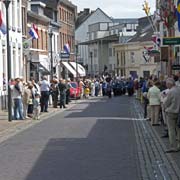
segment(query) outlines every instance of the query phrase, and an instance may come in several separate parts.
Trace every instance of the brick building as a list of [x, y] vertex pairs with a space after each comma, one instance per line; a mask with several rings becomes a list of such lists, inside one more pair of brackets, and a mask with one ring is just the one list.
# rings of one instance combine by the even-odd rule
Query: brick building
[[[33, 24], [37, 25], [39, 37], [38, 39], [32, 39], [31, 46], [31, 47], [29, 50], [28, 58], [29, 66], [29, 71], [31, 72], [28, 72], [29, 75], [28, 80], [31, 77], [36, 78], [34, 79], [38, 80], [40, 79], [42, 75], [49, 74], [50, 74], [50, 61], [48, 53], [48, 41], [49, 39], [48, 34], [48, 30], [50, 22], [50, 19], [45, 16], [44, 15], [44, 9], [46, 5], [45, 4], [41, 2], [33, 3], [31, 1], [31, 11], [28, 11], [27, 16], [27, 29], [28, 33], [29, 31]], [[27, 39], [31, 38], [30, 37], [30, 35], [28, 34]]]
[[65, 0], [60, 0], [58, 6], [58, 19], [61, 23], [62, 24], [59, 32], [60, 34], [60, 47], [62, 52], [63, 50], [63, 48], [66, 43], [69, 43], [72, 54], [74, 52], [75, 42], [75, 23], [77, 15], [77, 7], [70, 2], [71, 1]]

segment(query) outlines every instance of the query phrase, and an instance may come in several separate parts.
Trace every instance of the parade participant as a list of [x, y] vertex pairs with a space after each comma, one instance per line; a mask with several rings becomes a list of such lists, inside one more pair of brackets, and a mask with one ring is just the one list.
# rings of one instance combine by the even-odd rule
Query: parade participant
[[130, 77], [127, 84], [128, 95], [131, 96], [134, 94], [134, 83], [131, 77]]

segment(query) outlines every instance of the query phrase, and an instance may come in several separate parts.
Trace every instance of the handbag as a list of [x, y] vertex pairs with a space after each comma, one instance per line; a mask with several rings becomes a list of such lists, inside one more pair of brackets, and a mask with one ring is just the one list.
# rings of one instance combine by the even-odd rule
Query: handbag
[[33, 103], [33, 99], [30, 98], [28, 102], [29, 105], [32, 105]]

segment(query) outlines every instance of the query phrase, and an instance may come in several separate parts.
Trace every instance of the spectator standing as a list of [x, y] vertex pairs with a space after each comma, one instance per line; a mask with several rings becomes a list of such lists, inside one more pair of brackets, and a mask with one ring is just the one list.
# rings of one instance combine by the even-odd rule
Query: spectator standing
[[45, 76], [44, 75], [43, 79], [40, 84], [41, 96], [40, 102], [41, 104], [41, 112], [48, 112], [48, 104], [49, 100], [50, 88], [50, 84], [47, 80], [47, 77]]
[[95, 96], [97, 97], [99, 93], [99, 91], [100, 85], [98, 80], [96, 80], [95, 83]]
[[65, 80], [61, 79], [60, 78], [60, 83], [58, 85], [59, 90], [60, 94], [60, 108], [63, 108], [61, 107], [66, 108], [65, 104], [66, 100], [66, 87]]
[[24, 118], [26, 119], [30, 118], [27, 116], [28, 107], [31, 95], [31, 90], [33, 86], [32, 85], [28, 83], [27, 85], [26, 83], [23, 93], [23, 110]]
[[19, 119], [22, 120], [24, 119], [23, 112], [22, 94], [23, 89], [22, 85], [23, 86], [21, 83], [20, 78], [16, 78], [15, 81], [15, 83], [12, 88], [13, 88], [12, 91], [12, 95], [14, 103], [14, 119], [17, 120]]
[[58, 102], [58, 97], [59, 93], [58, 86], [58, 80], [57, 79], [53, 79], [53, 81], [51, 85], [52, 100], [53, 102], [53, 108], [57, 108]]
[[69, 79], [67, 79], [66, 88], [66, 104], [68, 105], [70, 101], [70, 91], [71, 83], [70, 85], [71, 80]]
[[84, 86], [85, 86], [83, 81], [80, 79], [79, 83], [80, 93], [81, 93], [80, 97], [82, 100], [84, 93]]
[[147, 98], [148, 96], [149, 102], [149, 103], [151, 111], [151, 122], [152, 126], [156, 126], [160, 124], [158, 123], [159, 119], [160, 105], [160, 89], [157, 87], [161, 84], [157, 81], [153, 83], [155, 84], [148, 90]]
[[37, 93], [36, 92], [33, 102], [33, 119], [35, 120], [39, 120], [40, 118], [40, 95]]
[[[169, 77], [166, 81], [166, 85], [169, 90], [167, 97], [164, 103], [165, 113], [166, 111], [167, 117], [167, 123], [169, 136], [170, 148], [167, 152], [175, 152], [180, 150], [180, 129], [177, 125], [178, 118], [178, 114], [180, 110], [180, 91], [179, 87], [176, 86], [175, 83], [174, 79], [170, 78]], [[176, 139], [177, 137], [177, 142], [176, 143]], [[176, 135], [177, 132], [177, 136]]]

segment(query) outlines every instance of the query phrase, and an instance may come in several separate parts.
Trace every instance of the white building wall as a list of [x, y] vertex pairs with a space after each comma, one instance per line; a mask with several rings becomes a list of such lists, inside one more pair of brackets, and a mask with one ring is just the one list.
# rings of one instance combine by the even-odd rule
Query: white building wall
[[[18, 1], [11, 1], [9, 8], [9, 24], [10, 28], [9, 32], [10, 40], [10, 44], [11, 50], [10, 48], [11, 56], [11, 70], [12, 78], [23, 76], [23, 68], [22, 47], [22, 22], [21, 18], [22, 14], [21, 9], [21, 0], [19, 0], [19, 4]], [[6, 87], [8, 81], [7, 76], [8, 72], [7, 71], [7, 67], [6, 42], [6, 35], [3, 35], [0, 31], [0, 59], [2, 59], [2, 61], [0, 61], [0, 90], [4, 89], [3, 88], [3, 75], [4, 73], [4, 78], [6, 82]], [[4, 4], [1, 1], [0, 4], [0, 10], [2, 11], [3, 19], [3, 20], [6, 25], [6, 13]], [[3, 52], [5, 51], [5, 53], [3, 56]], [[13, 53], [14, 51], [14, 55], [13, 57]]]
[[[89, 18], [78, 27], [75, 31], [75, 39], [77, 43], [80, 43], [85, 42], [89, 40], [88, 33], [87, 35], [88, 31], [88, 27], [91, 23], [92, 24], [100, 22], [112, 22], [112, 20], [107, 16], [99, 9], [97, 9]], [[83, 61], [83, 64], [88, 64], [89, 56], [88, 46], [82, 45], [80, 45], [79, 48], [80, 55], [80, 59], [84, 60]]]

